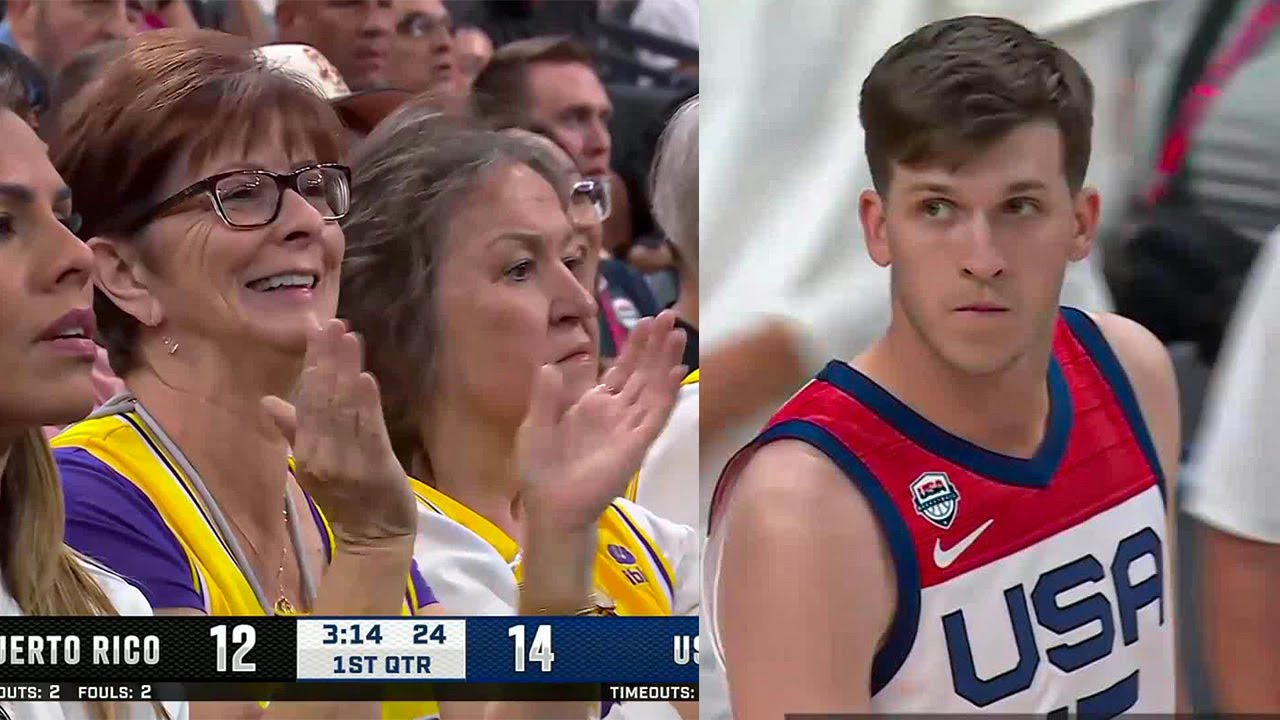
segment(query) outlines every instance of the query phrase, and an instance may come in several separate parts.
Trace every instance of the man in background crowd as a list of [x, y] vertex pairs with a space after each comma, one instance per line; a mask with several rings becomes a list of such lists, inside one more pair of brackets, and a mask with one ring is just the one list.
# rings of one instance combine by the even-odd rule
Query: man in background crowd
[[570, 154], [584, 176], [608, 179], [614, 211], [605, 227], [604, 246], [614, 256], [645, 272], [674, 266], [674, 260], [666, 243], [653, 248], [634, 241], [631, 223], [630, 201], [624, 182], [610, 167], [612, 140], [609, 125], [614, 109], [608, 93], [594, 67], [592, 54], [585, 46], [566, 36], [547, 36], [513, 42], [499, 48], [476, 79], [473, 89], [475, 106], [480, 116], [504, 124], [523, 127], [548, 135]]
[[50, 79], [79, 52], [100, 42], [132, 36], [137, 32], [137, 18], [131, 14], [126, 0], [101, 0], [93, 2], [74, 0], [47, 2], [36, 0], [6, 0], [4, 21], [0, 25], [0, 43], [13, 46], [38, 63]]
[[590, 51], [576, 41], [564, 36], [546, 36], [510, 43], [499, 48], [476, 80], [474, 102], [479, 115], [486, 120], [513, 126], [527, 126], [549, 135], [572, 157], [580, 172], [589, 178], [608, 175], [611, 144], [609, 123], [613, 110], [607, 91], [595, 71]]
[[279, 0], [276, 8], [277, 40], [282, 43], [298, 43], [312, 46], [333, 64], [353, 92], [388, 86], [391, 82], [392, 44], [396, 14], [391, 0]]
[[451, 94], [464, 89], [455, 56], [453, 24], [449, 11], [440, 0], [392, 0], [395, 15], [394, 34], [391, 41], [388, 79], [392, 86], [418, 93]]

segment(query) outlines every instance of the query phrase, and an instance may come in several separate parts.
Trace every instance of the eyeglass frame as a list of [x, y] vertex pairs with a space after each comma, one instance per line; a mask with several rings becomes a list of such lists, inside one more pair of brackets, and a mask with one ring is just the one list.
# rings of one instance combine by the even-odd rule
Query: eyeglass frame
[[[442, 31], [451, 38], [454, 36], [456, 28], [451, 17], [447, 14], [440, 16], [433, 16], [423, 12], [410, 12], [396, 22], [394, 31], [397, 36], [413, 39], [422, 39], [438, 35]], [[414, 32], [416, 27], [421, 32]]]
[[[602, 223], [610, 217], [612, 208], [608, 182], [604, 179], [583, 178], [573, 183], [570, 189], [569, 198], [569, 205], [572, 207], [574, 197], [581, 195], [591, 199], [591, 194], [598, 186], [602, 194], [601, 204], [605, 207], [603, 211], [596, 214], [595, 223]], [[593, 208], [597, 203], [592, 200]]]
[[[144, 210], [135, 210], [141, 203], [135, 205], [120, 214], [117, 220], [108, 224], [124, 232], [131, 232], [158, 218], [192, 197], [203, 194], [209, 198], [215, 212], [225, 225], [233, 229], [244, 230], [265, 227], [276, 221], [282, 208], [285, 191], [292, 190], [301, 196], [302, 192], [297, 183], [303, 173], [318, 169], [339, 169], [344, 177], [350, 194], [352, 173], [348, 166], [337, 163], [315, 163], [300, 168], [290, 173], [282, 174], [262, 169], [238, 169], [215, 174], [198, 181]], [[251, 224], [237, 224], [230, 221], [216, 191], [217, 183], [227, 178], [244, 174], [248, 174], [268, 177], [275, 182], [278, 190], [276, 207], [267, 221]], [[350, 200], [348, 196], [348, 208], [343, 214], [323, 217], [327, 221], [341, 220], [350, 211]]]

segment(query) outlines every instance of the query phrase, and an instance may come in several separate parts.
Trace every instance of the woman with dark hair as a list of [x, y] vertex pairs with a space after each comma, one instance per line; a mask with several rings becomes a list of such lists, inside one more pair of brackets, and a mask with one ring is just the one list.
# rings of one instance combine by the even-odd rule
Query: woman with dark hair
[[[90, 410], [93, 400], [90, 370], [94, 357], [90, 250], [74, 235], [79, 219], [72, 209], [71, 195], [47, 157], [45, 147], [24, 119], [34, 116], [25, 83], [6, 61], [0, 59], [0, 164], [0, 308], [0, 374], [6, 381], [0, 384], [0, 617], [35, 615], [150, 615], [152, 611], [142, 594], [122, 578], [64, 544], [64, 500], [57, 468], [40, 426], [77, 420]], [[85, 702], [37, 703], [0, 700], [0, 716], [39, 720], [152, 720], [157, 717], [186, 718], [186, 704]]]
[[[160, 30], [129, 39], [126, 51], [60, 111], [52, 158], [75, 193], [84, 222], [81, 234], [92, 252], [99, 334], [128, 392], [53, 440], [66, 494], [68, 543], [137, 583], [158, 614], [215, 616], [307, 613], [338, 616], [439, 612], [430, 590], [412, 565], [414, 503], [387, 438], [375, 381], [362, 371], [360, 341], [334, 319], [344, 242], [338, 220], [350, 210], [349, 171], [342, 164], [345, 137], [335, 112], [314, 91], [263, 60], [248, 41], [221, 33]], [[302, 703], [270, 706], [266, 717], [340, 718], [421, 716], [434, 710], [370, 704]], [[194, 717], [258, 716], [261, 707], [196, 703]]]

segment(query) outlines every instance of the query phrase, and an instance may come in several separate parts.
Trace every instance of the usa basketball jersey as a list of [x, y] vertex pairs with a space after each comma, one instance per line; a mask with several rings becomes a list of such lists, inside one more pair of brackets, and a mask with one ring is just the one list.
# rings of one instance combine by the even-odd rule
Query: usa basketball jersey
[[[1126, 373], [1092, 319], [1078, 310], [1063, 308], [1056, 328], [1048, 381], [1050, 409], [1046, 438], [1033, 458], [1020, 459], [991, 452], [954, 436], [923, 418], [849, 365], [833, 361], [777, 413], [760, 436], [728, 464], [713, 501], [712, 520], [735, 473], [752, 450], [777, 439], [798, 439], [821, 451], [849, 477], [876, 514], [895, 566], [898, 606], [871, 671], [873, 713], [957, 713], [977, 711], [1111, 717], [1124, 712], [1169, 713], [1175, 709], [1175, 672], [1164, 482], [1156, 453]], [[708, 549], [709, 603], [713, 603], [718, 547]]]

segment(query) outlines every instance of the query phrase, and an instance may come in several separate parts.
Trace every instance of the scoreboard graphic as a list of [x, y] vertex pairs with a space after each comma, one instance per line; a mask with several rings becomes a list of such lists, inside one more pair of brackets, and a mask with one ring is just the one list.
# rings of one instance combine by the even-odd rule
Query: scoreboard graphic
[[24, 617], [0, 619], [0, 698], [39, 700], [107, 698], [122, 700], [563, 700], [615, 700], [623, 697], [678, 701], [696, 701], [699, 663], [698, 619], [662, 617], [515, 617], [456, 618], [182, 617]]

